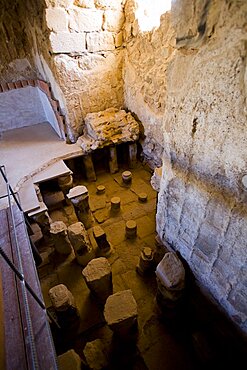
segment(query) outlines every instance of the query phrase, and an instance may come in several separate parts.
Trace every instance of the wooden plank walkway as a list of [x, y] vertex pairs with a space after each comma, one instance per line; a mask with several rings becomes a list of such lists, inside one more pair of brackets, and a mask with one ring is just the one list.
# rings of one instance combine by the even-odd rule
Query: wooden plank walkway
[[[8, 370], [18, 369], [19, 370], [33, 369], [30, 346], [27, 336], [27, 328], [24, 307], [24, 303], [22, 291], [21, 282], [16, 278], [14, 273], [1, 256], [0, 259], [0, 264], [2, 283], [2, 291], [4, 335], [5, 351], [5, 368]], [[45, 312], [37, 303], [28, 291], [27, 296], [30, 312], [38, 363], [38, 369], [57, 370], [56, 357], [50, 332], [49, 326]], [[42, 300], [41, 290], [37, 273], [22, 213], [15, 207], [13, 207], [18, 243], [20, 248], [22, 265], [25, 278], [40, 299]], [[0, 210], [0, 244], [4, 251], [12, 262], [18, 267], [18, 261], [10, 211], [9, 209]]]

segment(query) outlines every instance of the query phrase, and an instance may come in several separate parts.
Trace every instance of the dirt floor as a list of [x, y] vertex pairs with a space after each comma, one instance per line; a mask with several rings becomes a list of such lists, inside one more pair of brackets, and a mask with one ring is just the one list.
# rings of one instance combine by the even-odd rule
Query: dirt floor
[[[220, 368], [225, 366], [227, 355], [222, 362], [224, 350], [231, 348], [228, 360], [234, 363], [235, 349], [233, 341], [227, 341], [227, 347], [218, 343], [219, 338], [224, 337], [225, 331], [212, 339], [214, 335], [210, 331], [216, 319], [209, 311], [205, 312], [207, 306], [202, 302], [198, 311], [198, 300], [192, 297], [190, 306], [185, 303], [183, 314], [180, 319], [164, 320], [156, 303], [156, 280], [154, 271], [147, 276], [140, 276], [136, 271], [141, 249], [146, 245], [154, 250], [158, 247], [155, 241], [155, 219], [157, 194], [150, 186], [151, 173], [147, 168], [140, 164], [132, 171], [133, 179], [130, 187], [123, 186], [121, 176], [124, 167], [117, 173], [112, 175], [103, 171], [97, 171], [97, 181], [89, 183], [82, 177], [75, 178], [75, 185], [82, 184], [88, 187], [90, 200], [90, 208], [93, 213], [95, 225], [100, 225], [104, 230], [113, 249], [112, 255], [108, 258], [112, 271], [113, 293], [127, 289], [131, 289], [138, 306], [138, 331], [123, 342], [116, 338], [106, 324], [103, 315], [103, 307], [99, 305], [91, 295], [81, 275], [82, 267], [78, 265], [73, 254], [67, 257], [56, 254], [52, 246], [41, 245], [40, 248], [44, 261], [38, 270], [45, 302], [47, 307], [52, 306], [47, 292], [52, 287], [61, 283], [65, 284], [75, 297], [80, 317], [80, 323], [75, 328], [63, 333], [54, 331], [55, 344], [58, 355], [72, 348], [83, 358], [83, 348], [87, 342], [97, 339], [101, 339], [108, 359], [108, 369], [115, 369], [185, 370], [189, 369]], [[67, 205], [58, 210], [51, 211], [50, 215], [53, 221], [63, 221], [68, 225], [78, 221], [71, 205]], [[137, 223], [137, 237], [131, 241], [125, 238], [125, 222], [130, 219], [134, 219]], [[119, 196], [121, 200], [121, 209], [119, 213], [114, 215], [110, 212], [110, 199], [114, 196]], [[142, 203], [137, 199], [140, 192], [148, 193], [148, 199], [146, 203]], [[106, 189], [105, 194], [96, 195], [96, 185], [104, 185]], [[91, 229], [88, 229], [90, 239], [97, 256], [97, 247]], [[195, 297], [190, 290], [189, 295]]]

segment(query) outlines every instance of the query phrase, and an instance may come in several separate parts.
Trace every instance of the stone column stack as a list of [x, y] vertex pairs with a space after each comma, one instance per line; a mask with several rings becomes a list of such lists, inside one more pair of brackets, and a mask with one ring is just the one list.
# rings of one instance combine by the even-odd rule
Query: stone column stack
[[72, 188], [67, 195], [68, 198], [74, 206], [76, 214], [80, 222], [81, 221], [87, 230], [89, 228], [91, 227], [93, 222], [92, 215], [92, 214], [89, 207], [89, 199], [88, 190], [85, 186], [81, 185], [82, 186], [77, 186]]
[[72, 250], [71, 244], [68, 237], [67, 228], [66, 224], [62, 221], [54, 221], [50, 226], [50, 230], [56, 251], [61, 254], [70, 254]]
[[76, 256], [77, 261], [80, 265], [85, 266], [86, 266], [89, 261], [93, 258], [94, 258], [94, 254], [87, 232], [84, 226], [81, 222], [78, 222], [73, 224], [68, 227], [68, 235]]

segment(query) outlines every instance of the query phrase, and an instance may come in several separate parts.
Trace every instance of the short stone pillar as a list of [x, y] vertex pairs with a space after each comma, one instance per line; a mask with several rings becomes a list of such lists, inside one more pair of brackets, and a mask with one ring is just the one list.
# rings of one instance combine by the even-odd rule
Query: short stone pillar
[[104, 347], [102, 341], [99, 339], [97, 339], [91, 342], [87, 342], [85, 348], [84, 346], [83, 354], [85, 358], [86, 362], [87, 365], [90, 370], [98, 370], [107, 369], [108, 367], [108, 363], [107, 358], [104, 352]]
[[71, 325], [73, 323], [78, 320], [78, 312], [76, 307], [75, 300], [72, 294], [65, 285], [61, 284], [60, 284], [53, 287], [49, 290], [49, 296], [53, 307], [56, 313], [59, 325], [62, 327], [67, 327]]
[[126, 223], [126, 238], [128, 239], [132, 239], [136, 237], [137, 235], [137, 226], [136, 221], [132, 220], [128, 220]]
[[156, 298], [158, 303], [162, 309], [164, 313], [170, 315], [170, 314], [175, 315], [175, 309], [179, 304], [184, 296], [185, 280], [185, 271], [183, 266], [176, 254], [172, 252], [167, 252], [163, 258], [156, 268], [156, 275], [158, 287]]
[[87, 180], [91, 182], [96, 181], [96, 176], [95, 172], [92, 158], [91, 154], [89, 154], [82, 157], [86, 173], [86, 176]]
[[97, 194], [104, 194], [105, 192], [105, 186], [103, 185], [98, 185], [97, 188]]
[[143, 203], [147, 202], [148, 195], [146, 194], [148, 193], [142, 192], [138, 194], [138, 200], [142, 203]]
[[132, 173], [129, 171], [124, 171], [122, 174], [122, 179], [124, 184], [130, 185], [132, 180]]
[[129, 152], [129, 168], [134, 168], [136, 166], [137, 162], [137, 145], [134, 141], [134, 143], [129, 143], [129, 148], [128, 146]]
[[111, 211], [114, 212], [118, 212], [120, 211], [121, 201], [120, 197], [112, 197], [111, 200]]
[[104, 315], [106, 322], [111, 329], [117, 334], [121, 336], [124, 336], [130, 332], [134, 328], [136, 328], [137, 320], [137, 304], [134, 298], [131, 290], [125, 290], [116, 293], [108, 297], [104, 309]]
[[111, 267], [107, 259], [103, 257], [99, 257], [94, 259], [90, 261], [86, 267], [82, 270], [82, 274], [88, 287], [93, 295], [99, 300], [99, 302], [104, 304], [108, 296], [112, 294], [113, 287], [112, 286], [112, 276]]
[[73, 177], [72, 175], [68, 175], [66, 176], [62, 176], [58, 178], [58, 184], [62, 192], [66, 195], [73, 186]]
[[99, 226], [95, 226], [93, 229], [93, 234], [100, 251], [103, 255], [108, 256], [109, 256], [111, 252], [111, 248], [110, 244], [107, 239], [106, 234], [103, 229]]
[[67, 195], [68, 198], [74, 206], [76, 214], [78, 218], [84, 225], [86, 229], [90, 228], [92, 225], [93, 220], [92, 219], [92, 215], [89, 206], [89, 199], [88, 190], [85, 186], [81, 185], [82, 186], [77, 186], [72, 188]]
[[68, 227], [68, 236], [75, 253], [77, 261], [80, 265], [85, 266], [86, 266], [88, 262], [94, 258], [94, 255], [92, 247], [90, 243], [88, 235], [86, 230], [84, 226], [81, 222], [78, 222], [73, 224]]
[[113, 174], [117, 172], [118, 172], [118, 168], [117, 153], [116, 146], [110, 146], [109, 149], [109, 165], [110, 173]]
[[154, 256], [152, 249], [148, 247], [144, 247], [141, 252], [139, 263], [136, 268], [137, 272], [142, 276], [151, 271], [153, 267], [153, 254]]
[[50, 231], [54, 244], [54, 246], [57, 252], [61, 254], [70, 254], [72, 250], [71, 244], [68, 237], [67, 228], [66, 224], [62, 221], [54, 221], [50, 226]]

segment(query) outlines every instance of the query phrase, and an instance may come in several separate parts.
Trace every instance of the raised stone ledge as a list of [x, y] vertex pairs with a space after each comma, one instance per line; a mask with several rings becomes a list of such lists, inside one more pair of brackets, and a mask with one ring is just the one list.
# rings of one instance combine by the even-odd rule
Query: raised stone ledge
[[109, 108], [107, 110], [95, 113], [90, 113], [86, 115], [85, 120], [85, 134], [78, 139], [77, 144], [81, 146], [81, 147], [85, 153], [90, 152], [98, 148], [100, 148], [114, 144], [119, 144], [125, 142], [132, 142], [138, 140], [139, 136], [139, 124], [132, 115], [124, 110], [118, 110], [114, 108]]

